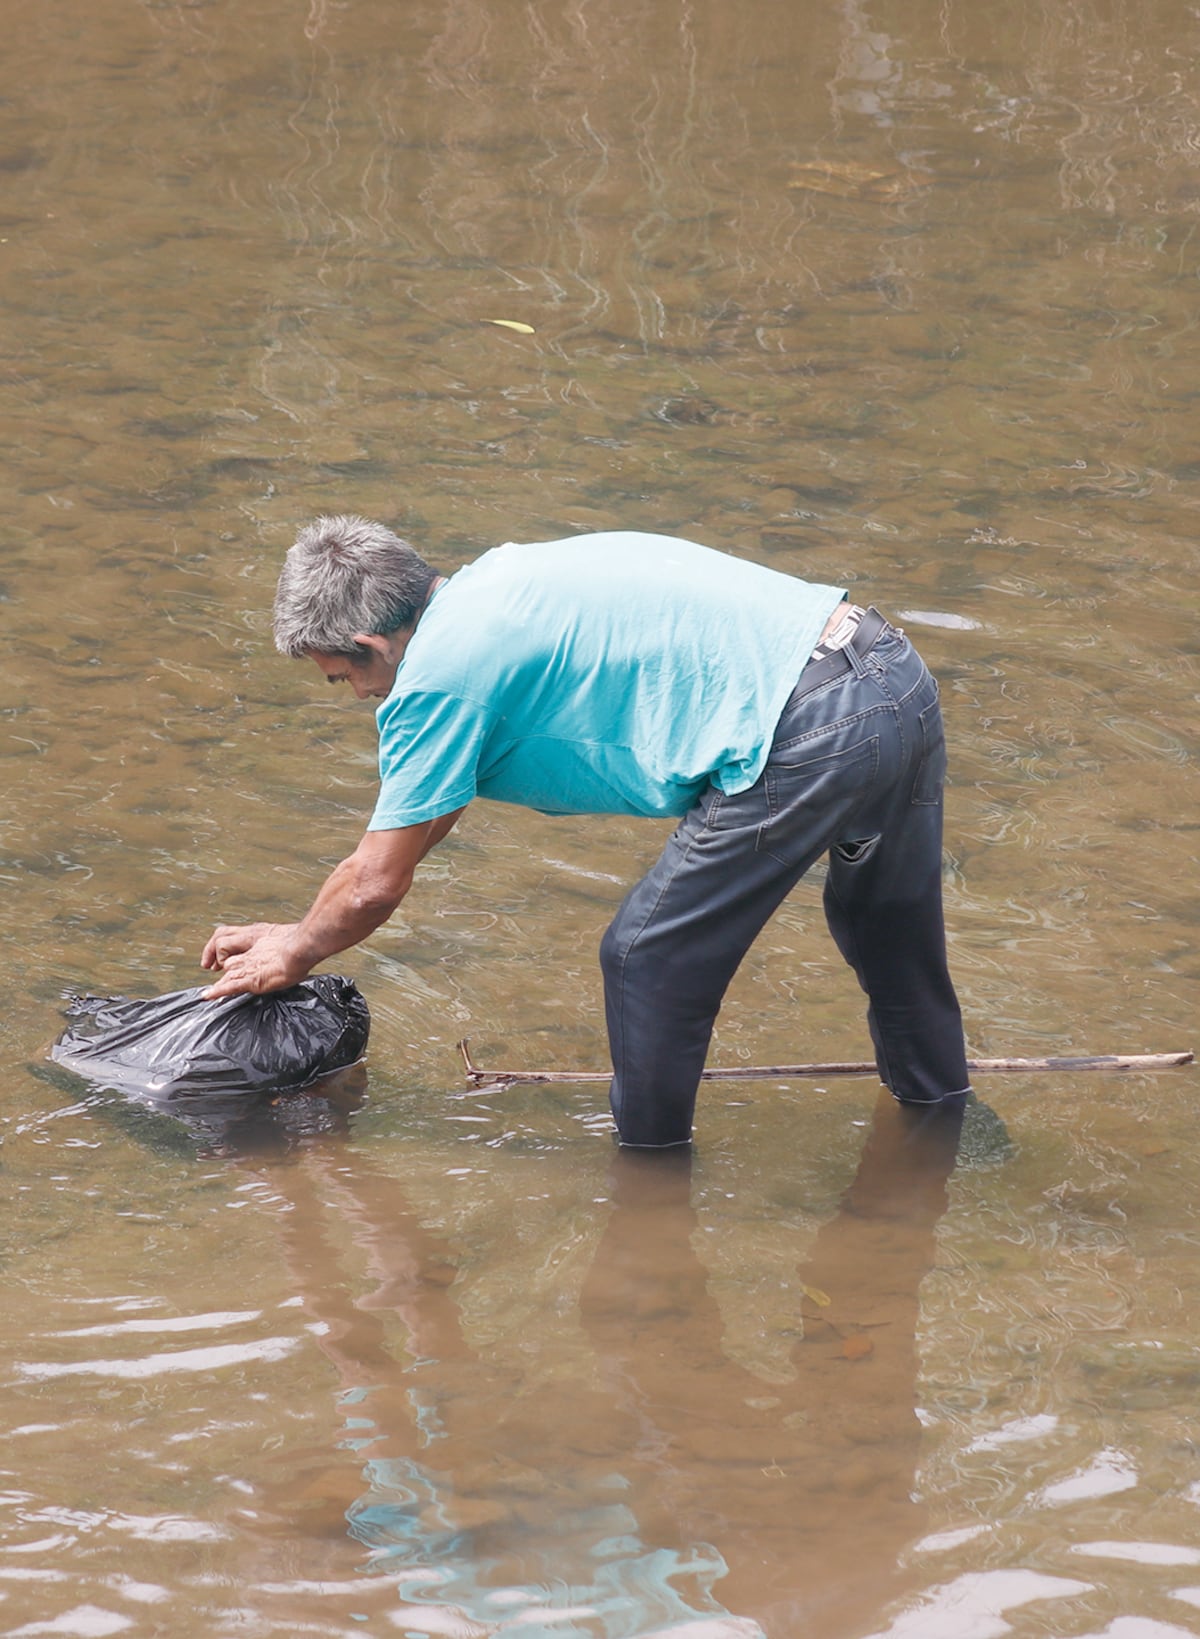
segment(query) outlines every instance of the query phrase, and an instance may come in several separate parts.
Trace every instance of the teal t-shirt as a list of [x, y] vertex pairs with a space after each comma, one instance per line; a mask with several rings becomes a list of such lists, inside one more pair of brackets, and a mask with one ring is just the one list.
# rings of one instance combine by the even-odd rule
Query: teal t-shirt
[[841, 588], [808, 583], [681, 539], [634, 532], [608, 532], [542, 543], [503, 545], [458, 571], [435, 593], [408, 645], [390, 694], [378, 709], [381, 791], [368, 829], [390, 829], [421, 823], [462, 807], [477, 795], [557, 814], [614, 813], [650, 816], [682, 816], [710, 781], [730, 795], [750, 787], [762, 772], [779, 715], [828, 618], [845, 594]]

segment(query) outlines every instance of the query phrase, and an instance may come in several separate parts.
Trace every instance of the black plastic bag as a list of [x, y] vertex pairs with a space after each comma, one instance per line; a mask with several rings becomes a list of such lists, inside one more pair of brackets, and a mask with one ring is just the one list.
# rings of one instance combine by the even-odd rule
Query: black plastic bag
[[52, 1059], [94, 1082], [161, 1100], [177, 1094], [282, 1092], [304, 1088], [324, 1075], [356, 1063], [364, 1054], [371, 1024], [367, 1004], [353, 982], [338, 975], [317, 974], [286, 990], [264, 995], [205, 1000], [199, 987], [148, 999], [76, 997], [66, 1009], [71, 1022], [50, 1051]]

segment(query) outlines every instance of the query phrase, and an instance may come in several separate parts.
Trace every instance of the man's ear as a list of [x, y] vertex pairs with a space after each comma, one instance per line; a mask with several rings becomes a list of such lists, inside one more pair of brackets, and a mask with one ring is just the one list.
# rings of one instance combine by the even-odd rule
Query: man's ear
[[401, 631], [387, 634], [367, 633], [354, 633], [354, 640], [356, 644], [372, 650], [390, 664], [396, 663], [402, 655], [406, 644], [408, 634]]

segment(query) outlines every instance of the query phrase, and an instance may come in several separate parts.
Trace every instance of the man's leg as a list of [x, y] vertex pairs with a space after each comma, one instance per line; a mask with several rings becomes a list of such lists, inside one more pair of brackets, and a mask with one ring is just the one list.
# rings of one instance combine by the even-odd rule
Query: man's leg
[[906, 638], [887, 626], [865, 656], [847, 651], [845, 671], [785, 707], [764, 775], [749, 791], [730, 797], [710, 788], [680, 824], [651, 872], [628, 895], [602, 942], [601, 955], [614, 1075], [610, 1096], [620, 1138], [629, 1145], [664, 1146], [689, 1141], [699, 1078], [722, 997], [745, 952], [782, 899], [815, 861], [832, 848], [826, 907], [832, 933], [870, 998], [869, 1018], [882, 1079], [905, 1102], [932, 1102], [968, 1087], [958, 1003], [947, 971], [941, 905], [941, 786], [945, 752], [936, 687]]
[[733, 797], [709, 787], [669, 840], [658, 862], [623, 902], [600, 947], [614, 1073], [610, 1100], [620, 1137], [627, 1144], [661, 1146], [689, 1141], [696, 1094], [715, 1019], [728, 984], [751, 943], [790, 889], [839, 836], [880, 775], [879, 736], [896, 735], [889, 706], [880, 707], [877, 724], [874, 691], [864, 691], [849, 670], [843, 684], [814, 703], [804, 700], [784, 710], [776, 743], [815, 731], [819, 743], [798, 767], [770, 762], [756, 786]]
[[757, 933], [800, 873], [757, 872], [753, 844], [757, 826], [752, 822], [742, 829], [711, 830], [704, 815], [725, 800], [711, 790], [683, 821], [652, 870], [630, 891], [605, 935], [600, 950], [610, 1048], [615, 1072], [609, 1097], [619, 1136], [624, 1144], [659, 1147], [689, 1142], [696, 1095], [717, 1012], [732, 976]]
[[941, 715], [934, 684], [907, 643], [891, 665], [884, 664], [885, 686], [897, 696], [902, 732], [911, 750], [907, 774], [855, 818], [852, 836], [839, 840], [831, 849], [823, 900], [828, 924], [838, 946], [869, 999], [868, 1020], [881, 1079], [901, 1103], [928, 1104], [970, 1089], [960, 1009], [948, 968], [942, 905], [942, 801], [946, 756]]
[[827, 921], [840, 950], [869, 998], [868, 1021], [881, 1079], [902, 1103], [929, 1103], [969, 1089], [960, 1009], [948, 970], [942, 921], [940, 860], [933, 870], [920, 859], [929, 842], [914, 835], [915, 826], [900, 834], [884, 832], [871, 852], [860, 858], [833, 847], [824, 898]]

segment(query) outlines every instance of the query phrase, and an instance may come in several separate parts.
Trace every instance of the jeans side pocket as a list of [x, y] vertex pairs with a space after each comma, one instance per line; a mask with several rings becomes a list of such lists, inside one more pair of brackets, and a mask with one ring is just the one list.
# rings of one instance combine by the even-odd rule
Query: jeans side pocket
[[935, 698], [933, 702], [922, 711], [919, 718], [921, 745], [920, 757], [915, 774], [911, 799], [913, 805], [936, 806], [942, 803], [947, 760], [943, 722], [939, 701]]

